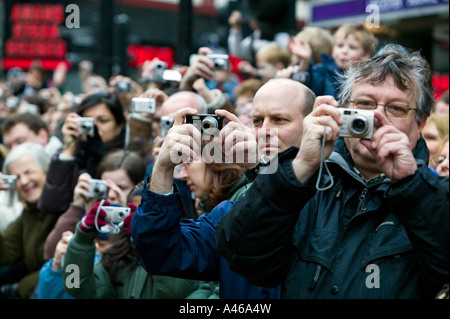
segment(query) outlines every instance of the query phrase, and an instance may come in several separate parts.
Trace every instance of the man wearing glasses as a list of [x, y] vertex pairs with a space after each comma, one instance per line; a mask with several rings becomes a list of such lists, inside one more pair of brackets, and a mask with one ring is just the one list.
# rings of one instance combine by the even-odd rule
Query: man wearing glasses
[[[218, 252], [228, 260], [232, 269], [255, 285], [271, 287], [281, 283], [283, 298], [370, 299], [418, 298], [434, 298], [443, 285], [449, 282], [449, 179], [435, 175], [428, 168], [428, 150], [420, 132], [433, 106], [433, 93], [430, 66], [417, 52], [406, 53], [394, 46], [346, 71], [340, 94], [340, 105], [331, 97], [318, 97], [313, 111], [303, 121], [303, 137], [300, 149], [292, 148], [280, 155], [278, 171], [271, 175], [259, 175], [253, 185], [216, 227]], [[354, 110], [374, 110], [373, 136], [369, 138], [339, 137], [343, 122], [342, 113], [337, 105]]]

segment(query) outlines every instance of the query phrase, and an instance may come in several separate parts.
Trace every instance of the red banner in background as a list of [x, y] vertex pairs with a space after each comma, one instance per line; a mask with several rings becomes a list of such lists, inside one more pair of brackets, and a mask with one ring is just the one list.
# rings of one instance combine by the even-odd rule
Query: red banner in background
[[11, 37], [5, 41], [4, 57], [2, 63], [2, 68], [5, 70], [12, 68], [17, 67], [27, 70], [34, 61], [39, 60], [44, 70], [54, 70], [59, 63], [64, 63], [70, 68], [70, 63], [65, 60], [67, 52], [67, 42], [60, 37], [60, 28], [65, 19], [64, 5], [58, 4], [21, 3], [23, 4], [16, 4], [12, 7], [9, 19], [12, 24], [11, 31]]
[[168, 68], [172, 68], [174, 61], [174, 51], [172, 48], [168, 47], [145, 46], [143, 45], [130, 45], [127, 50], [128, 56], [131, 58], [129, 62], [130, 67], [137, 67], [141, 66], [144, 62], [148, 60], [150, 61], [154, 59], [154, 58], [158, 58], [162, 61], [167, 62]]
[[449, 74], [444, 74], [434, 73], [432, 79], [433, 85], [435, 89], [435, 99], [438, 100], [445, 91], [449, 90]]

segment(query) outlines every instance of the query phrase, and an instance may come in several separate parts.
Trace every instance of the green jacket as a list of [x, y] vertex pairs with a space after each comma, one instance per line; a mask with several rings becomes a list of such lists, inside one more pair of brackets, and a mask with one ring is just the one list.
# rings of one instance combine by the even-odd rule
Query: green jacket
[[34, 207], [26, 207], [18, 218], [7, 228], [0, 233], [0, 266], [13, 264], [20, 261], [24, 262], [28, 272], [19, 282], [19, 294], [21, 298], [28, 299], [31, 295], [37, 284], [39, 279], [39, 271], [45, 261], [43, 255], [43, 251], [46, 238], [53, 228], [58, 218], [58, 215], [45, 213]]
[[[74, 235], [70, 241], [64, 260], [63, 273], [64, 290], [72, 296], [79, 299], [183, 299], [198, 287], [198, 281], [183, 279], [165, 276], [159, 276], [148, 274], [140, 265], [133, 270], [124, 269], [119, 279], [123, 282], [122, 286], [116, 287], [112, 284], [109, 274], [100, 261], [94, 264], [95, 252], [95, 238], [98, 232], [84, 232], [79, 229], [79, 222]], [[76, 282], [79, 278], [79, 287], [76, 286]], [[73, 271], [78, 268], [79, 272]]]

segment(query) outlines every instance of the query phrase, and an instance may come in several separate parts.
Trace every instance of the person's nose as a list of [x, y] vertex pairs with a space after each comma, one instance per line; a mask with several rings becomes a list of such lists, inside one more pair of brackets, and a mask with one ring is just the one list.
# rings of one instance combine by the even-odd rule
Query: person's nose
[[272, 127], [270, 120], [271, 119], [264, 119], [264, 120], [261, 126], [258, 131], [258, 135], [261, 136], [268, 136], [270, 135], [270, 131]]
[[181, 165], [181, 169], [179, 175], [179, 177], [177, 177], [181, 180], [187, 181], [187, 180], [189, 176], [187, 169], [187, 164], [185, 163], [183, 163], [182, 167]]
[[17, 181], [18, 181], [18, 185], [21, 187], [26, 186], [29, 182], [30, 180], [27, 174], [21, 174], [20, 176], [19, 174]]
[[108, 201], [110, 201], [112, 203], [116, 203], [117, 195], [115, 191], [111, 189], [108, 189], [107, 196]]
[[447, 157], [441, 165], [442, 170], [446, 172], [450, 171], [449, 170], [449, 158]]

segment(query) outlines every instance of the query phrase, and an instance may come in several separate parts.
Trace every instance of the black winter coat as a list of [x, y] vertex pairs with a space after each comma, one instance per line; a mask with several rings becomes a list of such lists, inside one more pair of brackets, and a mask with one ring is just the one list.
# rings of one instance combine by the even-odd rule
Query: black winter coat
[[293, 172], [292, 161], [299, 149], [293, 148], [280, 155], [277, 173], [270, 175], [260, 175], [246, 193], [216, 227], [218, 253], [227, 258], [233, 270], [255, 285], [272, 287], [282, 282], [282, 298], [344, 298], [383, 299], [406, 298], [433, 298], [442, 286], [449, 281], [449, 179], [436, 176], [427, 166], [428, 151], [422, 138], [414, 151], [419, 168], [414, 174], [394, 183], [387, 178], [371, 186], [364, 182], [352, 168], [351, 158], [345, 148], [341, 149], [341, 154], [334, 152], [328, 160], [328, 166], [334, 178], [334, 186], [327, 191], [317, 192], [315, 186], [316, 177], [307, 184], [300, 183]]

